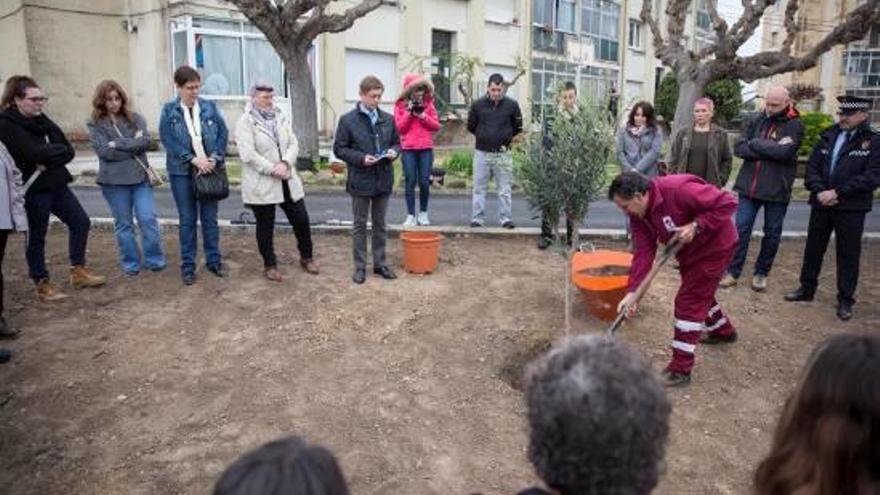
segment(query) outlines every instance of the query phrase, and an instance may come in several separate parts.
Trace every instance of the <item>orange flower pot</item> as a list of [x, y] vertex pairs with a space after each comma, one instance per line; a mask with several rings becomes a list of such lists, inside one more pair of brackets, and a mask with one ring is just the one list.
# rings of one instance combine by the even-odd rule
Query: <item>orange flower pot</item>
[[632, 253], [605, 250], [597, 250], [590, 252], [578, 252], [573, 255], [571, 274], [573, 284], [579, 289], [585, 306], [588, 313], [603, 321], [612, 321], [617, 315], [617, 305], [625, 296], [632, 259]]
[[418, 274], [426, 274], [431, 273], [436, 270], [439, 259], [439, 252], [441, 241], [441, 235], [435, 232], [410, 231], [400, 233], [400, 238], [403, 244], [404, 264], [406, 272]]

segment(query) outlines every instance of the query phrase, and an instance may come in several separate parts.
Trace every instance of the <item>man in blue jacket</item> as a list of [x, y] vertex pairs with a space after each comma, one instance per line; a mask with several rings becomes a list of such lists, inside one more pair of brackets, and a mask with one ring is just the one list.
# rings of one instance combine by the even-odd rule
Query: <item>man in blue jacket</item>
[[367, 76], [361, 81], [359, 91], [360, 99], [355, 108], [342, 116], [338, 123], [333, 150], [335, 155], [346, 163], [348, 168], [346, 190], [351, 195], [354, 221], [353, 230], [353, 253], [355, 269], [352, 279], [356, 284], [362, 284], [365, 280], [367, 246], [366, 241], [366, 225], [368, 213], [372, 216], [372, 240], [373, 272], [385, 279], [396, 279], [396, 273], [386, 265], [385, 247], [386, 243], [386, 217], [388, 202], [393, 186], [393, 173], [392, 162], [399, 155], [400, 141], [392, 116], [378, 108], [385, 87], [376, 76]]
[[739, 194], [736, 222], [739, 238], [739, 243], [720, 287], [731, 287], [735, 285], [743, 270], [755, 219], [760, 209], [764, 209], [763, 237], [759, 254], [754, 267], [752, 289], [758, 292], [766, 291], [767, 279], [780, 243], [784, 219], [790, 199], [796, 170], [798, 148], [804, 136], [804, 129], [797, 110], [792, 106], [787, 88], [775, 87], [770, 89], [765, 97], [765, 113], [749, 127], [735, 147], [734, 154], [744, 160], [733, 189]]
[[858, 280], [862, 238], [866, 213], [872, 209], [874, 190], [880, 186], [880, 134], [870, 127], [868, 120], [871, 100], [852, 96], [840, 96], [839, 123], [821, 133], [819, 142], [813, 150], [807, 167], [805, 186], [810, 192], [811, 214], [800, 279], [800, 287], [786, 294], [785, 299], [789, 301], [810, 301], [814, 298], [823, 259], [831, 233], [835, 232], [836, 244], [838, 318], [844, 321], [851, 319], [854, 294]]

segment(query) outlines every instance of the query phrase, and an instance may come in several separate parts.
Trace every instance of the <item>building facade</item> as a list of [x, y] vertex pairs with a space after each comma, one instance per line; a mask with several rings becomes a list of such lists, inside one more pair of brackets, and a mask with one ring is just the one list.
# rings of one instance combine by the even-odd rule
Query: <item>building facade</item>
[[[247, 99], [246, 94], [253, 81], [272, 82], [282, 98], [287, 94], [283, 64], [263, 35], [230, 3], [219, 0], [0, 0], [0, 43], [5, 53], [0, 59], [0, 80], [19, 73], [33, 75], [51, 98], [47, 111], [73, 138], [83, 139], [93, 91], [100, 80], [111, 78], [120, 82], [127, 90], [136, 110], [144, 114], [153, 129], [157, 127], [161, 105], [176, 94], [171, 75], [176, 67], [185, 63], [197, 68], [203, 76], [202, 96], [217, 101], [230, 124], [238, 118]], [[337, 117], [353, 106], [358, 97], [358, 83], [363, 76], [374, 73], [387, 85], [382, 105], [389, 109], [398, 95], [404, 73], [418, 71], [430, 75], [445, 106], [461, 105], [464, 101], [452, 82], [454, 53], [465, 53], [480, 60], [476, 83], [497, 71], [512, 79], [519, 59], [528, 60], [530, 30], [527, 25], [529, 0], [391, 0], [343, 33], [319, 35], [314, 44], [310, 60], [317, 97], [319, 128], [326, 136], [332, 133]], [[528, 76], [509, 89], [511, 96], [524, 101], [528, 98]]]
[[[771, 85], [804, 84], [821, 88], [822, 96], [816, 101], [801, 102], [801, 106], [808, 110], [815, 110], [834, 115], [837, 110], [836, 96], [844, 94], [873, 98], [872, 122], [880, 122], [880, 23], [876, 23], [865, 38], [845, 46], [837, 46], [820, 57], [818, 64], [809, 70], [778, 75], [763, 81], [759, 85], [762, 91]], [[841, 22], [845, 19], [846, 14], [863, 2], [859, 0], [806, 0], [801, 2], [799, 21], [802, 31], [795, 40], [792, 51], [797, 55], [801, 55], [814, 46]], [[784, 15], [787, 2], [783, 1], [770, 8], [763, 21], [762, 34], [762, 50], [779, 50], [785, 38]]]

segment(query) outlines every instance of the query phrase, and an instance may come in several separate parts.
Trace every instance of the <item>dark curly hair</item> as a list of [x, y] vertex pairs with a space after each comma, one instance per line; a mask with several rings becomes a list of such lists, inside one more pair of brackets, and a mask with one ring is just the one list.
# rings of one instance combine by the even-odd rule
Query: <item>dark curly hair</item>
[[333, 454], [322, 446], [307, 443], [303, 438], [292, 436], [267, 443], [241, 457], [228, 467], [216, 484], [213, 495], [350, 495], [341, 470]]
[[641, 355], [624, 344], [595, 335], [571, 338], [530, 364], [527, 373], [526, 399], [530, 429], [528, 456], [538, 474], [548, 486], [563, 495], [588, 495], [609, 494], [644, 495], [650, 493], [657, 483], [669, 430], [670, 403], [659, 380]]
[[648, 101], [638, 101], [632, 108], [629, 114], [627, 124], [629, 126], [635, 126], [634, 119], [638, 110], [641, 109], [643, 115], [646, 119], [645, 127], [656, 127], [656, 120], [654, 107]]

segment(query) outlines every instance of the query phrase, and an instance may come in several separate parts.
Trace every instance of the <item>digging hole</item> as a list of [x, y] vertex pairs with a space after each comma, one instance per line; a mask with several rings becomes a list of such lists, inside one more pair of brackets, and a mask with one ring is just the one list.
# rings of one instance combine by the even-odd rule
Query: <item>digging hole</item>
[[498, 373], [499, 377], [512, 388], [523, 393], [525, 384], [524, 375], [526, 366], [540, 355], [549, 350], [552, 344], [552, 340], [548, 338], [545, 339], [535, 340], [507, 355], [502, 363]]

